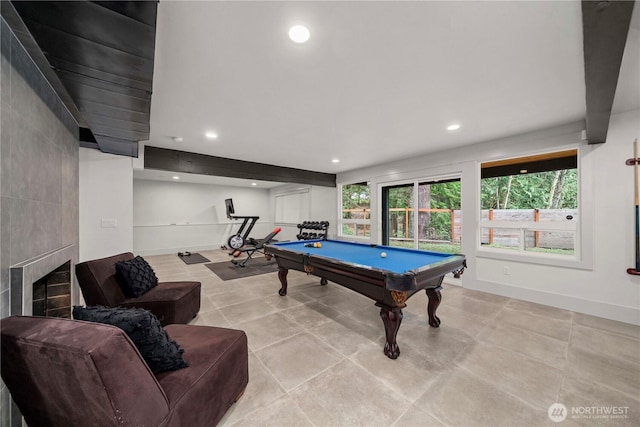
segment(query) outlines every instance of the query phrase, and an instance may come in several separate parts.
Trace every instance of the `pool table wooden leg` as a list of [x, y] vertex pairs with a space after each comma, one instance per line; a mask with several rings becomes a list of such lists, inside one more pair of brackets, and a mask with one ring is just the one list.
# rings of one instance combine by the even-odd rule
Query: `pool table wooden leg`
[[392, 308], [384, 306], [381, 306], [380, 315], [384, 325], [386, 337], [386, 341], [384, 349], [384, 354], [388, 357], [392, 359], [398, 358], [400, 351], [396, 341], [396, 338], [403, 316], [401, 308], [396, 307]]
[[288, 284], [287, 279], [288, 269], [284, 268], [279, 268], [278, 273], [278, 277], [281, 283], [281, 288], [278, 292], [280, 296], [284, 296], [287, 294], [287, 290]]
[[432, 289], [426, 289], [426, 293], [429, 299], [428, 308], [428, 312], [429, 322], [430, 326], [435, 327], [439, 327], [441, 322], [439, 318], [436, 315], [436, 311], [441, 302], [442, 296], [441, 297], [440, 287]]

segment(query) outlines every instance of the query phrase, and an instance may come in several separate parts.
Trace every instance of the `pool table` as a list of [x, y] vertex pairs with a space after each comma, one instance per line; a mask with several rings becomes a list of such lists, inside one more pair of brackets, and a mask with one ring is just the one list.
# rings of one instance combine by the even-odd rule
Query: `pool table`
[[[457, 278], [467, 265], [465, 256], [386, 246], [331, 240], [307, 240], [300, 241], [273, 243], [265, 246], [265, 254], [275, 257], [279, 269], [278, 276], [282, 286], [278, 293], [284, 297], [287, 293], [287, 274], [290, 269], [301, 271], [320, 277], [322, 285], [326, 285], [328, 280], [353, 290], [375, 301], [375, 305], [381, 308], [380, 313], [384, 326], [386, 337], [384, 352], [389, 358], [395, 359], [401, 354], [395, 339], [403, 317], [402, 313], [406, 300], [420, 290], [425, 290], [429, 298], [428, 309], [429, 324], [433, 327], [440, 326], [440, 320], [435, 314], [441, 299], [441, 286], [444, 276], [452, 271]], [[322, 247], [314, 247], [313, 243], [319, 243]]]

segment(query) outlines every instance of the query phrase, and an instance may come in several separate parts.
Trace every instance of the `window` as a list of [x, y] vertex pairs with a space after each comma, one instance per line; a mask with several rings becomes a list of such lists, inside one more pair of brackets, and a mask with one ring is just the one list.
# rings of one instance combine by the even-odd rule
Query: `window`
[[342, 213], [339, 226], [339, 232], [341, 236], [350, 237], [357, 237], [370, 238], [370, 227], [371, 222], [370, 207], [370, 187], [368, 183], [362, 182], [363, 183], [347, 184], [341, 186], [342, 204]]
[[461, 237], [462, 233], [461, 208], [461, 182], [459, 178], [450, 180], [419, 183], [418, 191], [419, 197], [419, 230], [420, 234], [419, 249], [439, 252], [454, 253], [461, 253]]
[[304, 189], [275, 195], [275, 224], [297, 224], [307, 220], [310, 216], [310, 197], [308, 189]]
[[482, 247], [486, 249], [524, 254], [539, 253], [577, 258], [577, 233], [579, 229], [578, 180], [577, 149], [486, 163], [481, 164], [481, 195], [480, 242]]

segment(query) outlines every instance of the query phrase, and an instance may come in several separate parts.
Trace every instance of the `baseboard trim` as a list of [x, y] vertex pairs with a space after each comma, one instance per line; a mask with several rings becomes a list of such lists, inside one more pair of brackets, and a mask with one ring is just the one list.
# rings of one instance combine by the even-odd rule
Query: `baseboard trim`
[[604, 302], [588, 300], [566, 295], [556, 294], [532, 289], [516, 287], [487, 281], [476, 280], [473, 286], [464, 286], [464, 280], [462, 285], [468, 289], [481, 291], [516, 299], [540, 304], [585, 314], [617, 321], [640, 326], [640, 308], [622, 306]]
[[192, 253], [201, 251], [210, 250], [221, 250], [219, 246], [204, 245], [206, 246], [193, 246], [174, 248], [153, 249], [147, 250], [136, 250], [135, 247], [133, 251], [136, 255], [145, 256], [162, 255], [173, 254], [177, 255], [179, 252], [183, 252], [187, 251]]

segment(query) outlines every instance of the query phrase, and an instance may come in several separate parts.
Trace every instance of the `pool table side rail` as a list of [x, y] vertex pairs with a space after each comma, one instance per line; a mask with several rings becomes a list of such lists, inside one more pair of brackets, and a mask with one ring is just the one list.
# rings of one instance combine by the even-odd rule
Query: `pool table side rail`
[[409, 271], [403, 274], [399, 274], [390, 272], [385, 273], [386, 286], [388, 290], [401, 291], [411, 291], [418, 288], [422, 289], [424, 284], [452, 272], [458, 277], [466, 267], [466, 257], [463, 255], [452, 255], [452, 256], [439, 262], [424, 266], [414, 270]]
[[[280, 267], [301, 271], [305, 271], [305, 266], [318, 267], [331, 273], [380, 286], [384, 283], [386, 290], [403, 291], [412, 291], [423, 288], [428, 283], [439, 277], [451, 272], [461, 272], [466, 266], [466, 257], [462, 255], [437, 254], [447, 256], [440, 261], [401, 273], [394, 273], [387, 270], [352, 262], [342, 261], [338, 259], [317, 254], [289, 249], [277, 244], [275, 245], [266, 245], [266, 252], [275, 256]], [[315, 271], [313, 274], [335, 282], [338, 282]], [[280, 258], [291, 262], [282, 263]], [[350, 271], [350, 269], [358, 270], [357, 274]], [[351, 268], [346, 270], [345, 265]]]
[[[333, 266], [336, 263], [320, 264], [312, 263], [312, 269], [307, 271], [307, 273], [327, 280], [352, 290], [376, 301], [384, 301], [388, 304], [393, 304], [393, 301], [388, 297], [389, 293], [385, 291], [384, 281], [376, 274], [365, 274], [372, 272], [362, 271], [364, 274], [359, 274], [354, 271], [347, 271], [341, 268]], [[303, 264], [287, 256], [276, 255], [278, 266], [285, 269], [301, 271], [305, 272]]]

